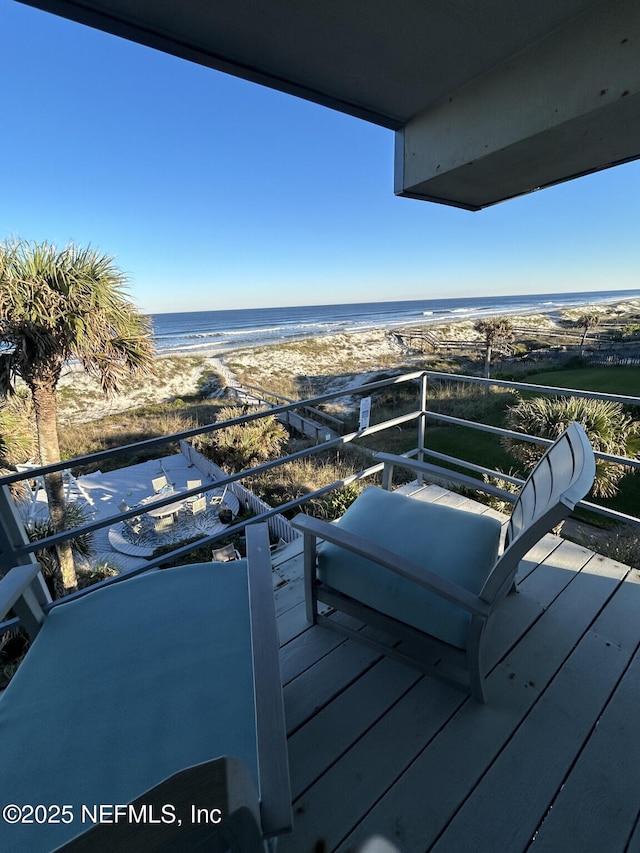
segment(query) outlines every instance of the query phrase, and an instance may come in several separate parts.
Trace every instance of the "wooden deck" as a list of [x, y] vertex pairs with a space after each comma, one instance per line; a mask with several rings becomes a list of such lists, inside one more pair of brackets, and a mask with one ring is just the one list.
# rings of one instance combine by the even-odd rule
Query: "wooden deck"
[[[403, 853], [481, 851], [487, 853], [640, 852], [640, 654], [640, 573], [549, 534], [527, 556], [520, 567], [518, 593], [506, 599], [487, 637], [488, 705], [482, 706], [462, 694], [324, 628], [307, 626], [304, 609], [301, 556], [292, 544], [275, 565], [276, 597], [294, 812], [294, 833], [279, 840], [278, 853], [348, 853], [373, 834], [385, 837]], [[488, 508], [435, 486], [413, 487], [415, 498], [464, 505], [466, 509], [483, 512]]]

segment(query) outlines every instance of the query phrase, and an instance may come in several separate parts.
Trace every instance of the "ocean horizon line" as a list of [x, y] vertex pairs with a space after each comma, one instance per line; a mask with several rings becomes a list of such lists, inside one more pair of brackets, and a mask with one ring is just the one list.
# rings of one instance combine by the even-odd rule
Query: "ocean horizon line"
[[214, 350], [219, 354], [234, 350], [342, 333], [347, 334], [422, 325], [427, 326], [450, 321], [472, 320], [496, 316], [541, 313], [551, 314], [580, 306], [640, 300], [640, 289], [616, 291], [594, 291], [533, 294], [491, 297], [482, 296], [333, 304], [317, 306], [293, 306], [286, 308], [265, 308], [223, 309], [211, 311], [166, 312], [150, 315], [154, 339], [158, 355], [185, 354]]
[[537, 300], [545, 296], [550, 297], [569, 297], [576, 296], [583, 297], [591, 294], [595, 296], [605, 296], [599, 302], [604, 301], [609, 293], [615, 301], [620, 294], [634, 294], [640, 299], [640, 287], [636, 289], [579, 291], [549, 291], [534, 293], [487, 294], [476, 296], [449, 296], [421, 297], [395, 300], [389, 299], [340, 302], [279, 305], [256, 307], [212, 308], [192, 309], [168, 311], [142, 311], [143, 316], [149, 317], [187, 315], [211, 313], [261, 312], [265, 311], [300, 310], [374, 306], [413, 304], [425, 302], [467, 302], [477, 300], [515, 299], [520, 300]]

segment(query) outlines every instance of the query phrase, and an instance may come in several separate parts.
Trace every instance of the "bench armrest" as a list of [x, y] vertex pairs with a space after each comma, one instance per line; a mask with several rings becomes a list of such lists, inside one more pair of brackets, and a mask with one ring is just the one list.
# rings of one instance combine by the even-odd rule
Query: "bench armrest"
[[261, 822], [265, 836], [276, 835], [290, 830], [292, 825], [291, 796], [285, 722], [273, 586], [273, 580], [267, 523], [261, 522], [246, 526], [249, 603], [251, 614], [256, 712], [256, 728], [261, 795]]
[[375, 459], [384, 463], [383, 486], [386, 490], [391, 488], [393, 466], [405, 467], [422, 474], [434, 476], [438, 478], [459, 483], [473, 490], [479, 490], [498, 497], [510, 503], [515, 503], [518, 495], [499, 488], [469, 475], [447, 468], [412, 458], [381, 452], [375, 454]]
[[35, 593], [34, 582], [40, 573], [40, 565], [36, 563], [30, 563], [23, 565], [15, 566], [4, 575], [0, 581], [0, 620], [4, 619], [9, 610], [14, 608], [21, 622], [32, 640], [35, 636], [45, 618], [44, 613]]

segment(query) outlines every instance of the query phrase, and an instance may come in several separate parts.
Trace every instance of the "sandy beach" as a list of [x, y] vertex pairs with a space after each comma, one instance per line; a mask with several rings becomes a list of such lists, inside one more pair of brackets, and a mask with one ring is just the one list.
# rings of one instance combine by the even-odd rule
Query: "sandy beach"
[[[213, 346], [199, 353], [157, 357], [157, 377], [129, 380], [122, 392], [109, 398], [103, 396], [98, 385], [78, 367], [69, 367], [59, 384], [59, 417], [62, 423], [80, 422], [104, 417], [142, 406], [167, 402], [197, 393], [210, 394], [222, 385], [232, 385], [239, 382], [272, 389], [292, 398], [304, 398], [318, 393], [354, 387], [380, 371], [417, 369], [425, 366], [425, 354], [418, 352], [398, 337], [398, 330], [380, 329], [363, 332], [345, 333], [302, 339], [279, 344], [221, 352]], [[640, 315], [640, 300], [619, 303], [587, 305], [561, 311], [509, 316], [514, 328], [542, 335], [565, 334], [569, 331], [563, 321], [575, 320], [588, 310], [596, 310], [602, 316], [602, 325], [623, 324]], [[423, 325], [439, 339], [472, 341], [480, 339], [471, 320], [450, 321]]]

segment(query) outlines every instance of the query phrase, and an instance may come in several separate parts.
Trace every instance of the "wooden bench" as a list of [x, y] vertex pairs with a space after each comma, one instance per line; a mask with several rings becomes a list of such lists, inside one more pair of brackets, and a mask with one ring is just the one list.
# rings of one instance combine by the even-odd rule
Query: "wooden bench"
[[0, 740], [2, 744], [0, 805], [16, 804], [30, 823], [0, 821], [0, 849], [21, 851], [184, 850], [188, 849], [263, 851], [265, 840], [291, 828], [291, 801], [267, 525], [257, 524], [247, 528], [248, 558], [226, 563], [204, 563], [142, 573], [40, 610], [32, 591], [40, 581], [37, 564], [12, 568], [0, 582], [1, 615], [16, 604], [21, 613], [27, 606], [40, 626], [23, 663], [0, 699]]

